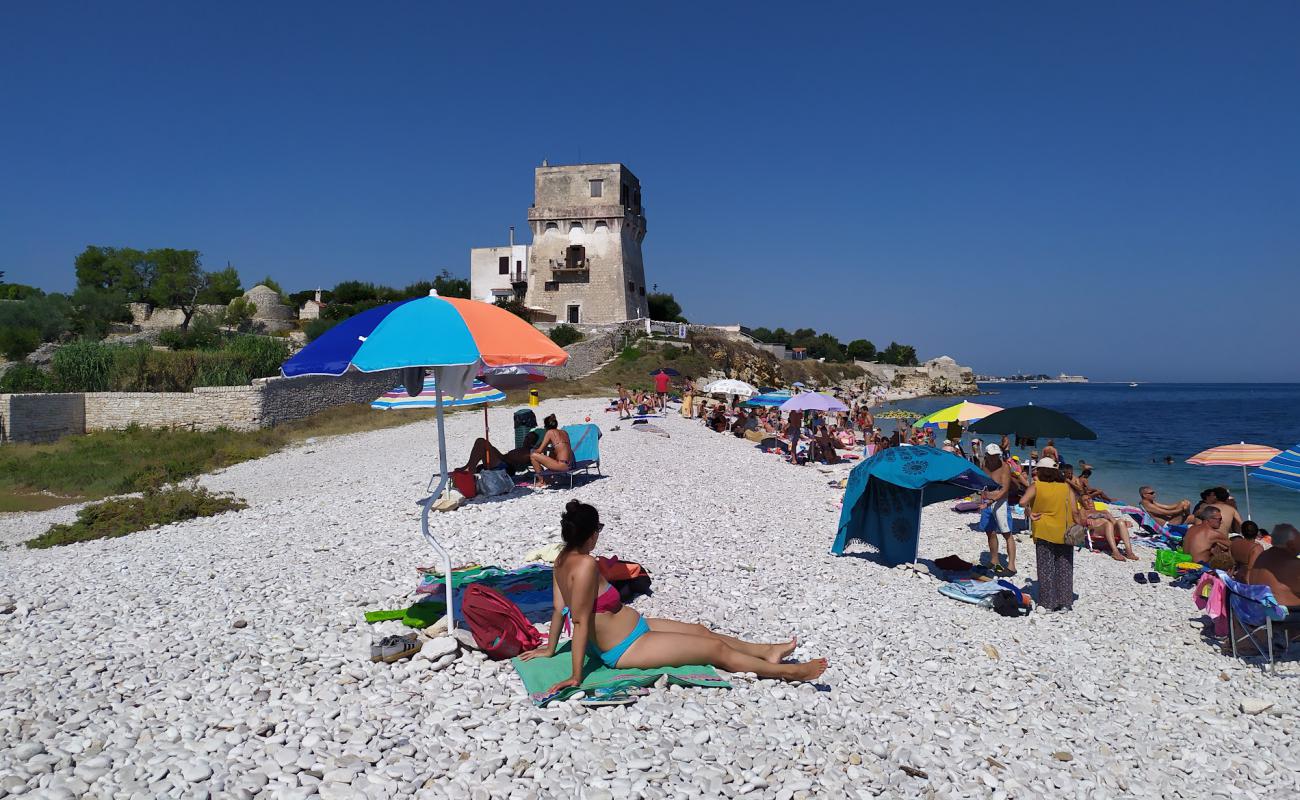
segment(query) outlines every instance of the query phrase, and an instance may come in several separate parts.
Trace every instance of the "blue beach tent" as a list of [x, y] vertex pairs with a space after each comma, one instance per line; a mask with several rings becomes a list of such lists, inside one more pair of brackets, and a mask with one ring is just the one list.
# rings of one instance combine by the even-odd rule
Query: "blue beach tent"
[[878, 548], [882, 562], [892, 565], [916, 561], [918, 552], [921, 509], [924, 505], [958, 498], [985, 489], [995, 489], [998, 485], [991, 477], [966, 459], [935, 448], [922, 446], [889, 447], [852, 469], [845, 491], [837, 535], [830, 553], [841, 556], [849, 541], [858, 540]]

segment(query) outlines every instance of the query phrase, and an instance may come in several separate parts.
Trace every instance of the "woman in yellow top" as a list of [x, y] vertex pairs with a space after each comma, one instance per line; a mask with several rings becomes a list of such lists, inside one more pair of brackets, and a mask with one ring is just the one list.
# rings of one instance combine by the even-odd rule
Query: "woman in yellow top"
[[1070, 526], [1079, 522], [1079, 505], [1077, 496], [1069, 484], [1065, 483], [1055, 460], [1044, 456], [1038, 461], [1034, 481], [1024, 493], [1021, 504], [1029, 514], [1036, 553], [1038, 585], [1038, 603], [1041, 609], [1050, 611], [1071, 610], [1074, 597], [1073, 584], [1073, 546], [1065, 543], [1065, 535]]

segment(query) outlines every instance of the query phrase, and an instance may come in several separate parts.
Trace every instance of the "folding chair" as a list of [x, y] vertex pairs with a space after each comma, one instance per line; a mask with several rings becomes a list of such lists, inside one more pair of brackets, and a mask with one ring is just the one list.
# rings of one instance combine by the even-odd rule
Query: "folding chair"
[[1218, 577], [1223, 581], [1228, 593], [1228, 628], [1234, 658], [1245, 657], [1239, 654], [1239, 644], [1248, 640], [1259, 654], [1267, 654], [1269, 669], [1275, 672], [1276, 668], [1274, 631], [1276, 622], [1281, 623], [1275, 627], [1282, 635], [1282, 654], [1290, 649], [1294, 632], [1300, 632], [1300, 622], [1281, 622], [1288, 617], [1288, 610], [1277, 602], [1268, 586], [1241, 583], [1231, 578], [1224, 571], [1217, 571]]
[[598, 475], [602, 475], [600, 468], [601, 461], [599, 450], [600, 429], [596, 424], [587, 424], [564, 426], [563, 429], [569, 436], [574, 458], [574, 466], [567, 470], [543, 470], [540, 477], [548, 481], [553, 478], [568, 477], [570, 490], [574, 485], [574, 477], [580, 473], [589, 475], [592, 468], [596, 469]]

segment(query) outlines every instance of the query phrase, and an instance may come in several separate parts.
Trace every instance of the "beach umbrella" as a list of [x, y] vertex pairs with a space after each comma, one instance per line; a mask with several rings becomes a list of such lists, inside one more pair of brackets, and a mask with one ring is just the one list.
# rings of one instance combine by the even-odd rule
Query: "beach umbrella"
[[925, 416], [913, 423], [914, 427], [933, 427], [946, 426], [951, 422], [967, 423], [974, 422], [989, 416], [1004, 409], [1000, 407], [975, 403], [968, 401], [964, 401]]
[[790, 392], [778, 390], [759, 394], [739, 404], [745, 407], [764, 407], [779, 406], [793, 396]]
[[1247, 506], [1247, 519], [1251, 519], [1251, 509], [1247, 467], [1258, 467], [1268, 462], [1282, 452], [1278, 449], [1267, 446], [1241, 443], [1219, 446], [1203, 451], [1188, 459], [1186, 463], [1203, 466], [1230, 466], [1242, 468]]
[[756, 395], [758, 391], [752, 386], [742, 381], [731, 379], [722, 379], [711, 382], [703, 388], [702, 392], [706, 394], [717, 394], [738, 395], [748, 397]]
[[1300, 490], [1300, 443], [1278, 454], [1251, 472], [1251, 476], [1263, 481], [1295, 490]]
[[281, 365], [281, 373], [288, 378], [304, 376], [340, 376], [351, 369], [366, 372], [400, 370], [408, 394], [417, 395], [422, 391], [426, 369], [433, 369], [439, 457], [438, 470], [430, 477], [431, 494], [420, 501], [422, 534], [440, 557], [445, 578], [448, 629], [455, 629], [450, 553], [431, 532], [428, 521], [430, 510], [449, 484], [443, 409], [446, 398], [462, 398], [472, 387], [474, 378], [483, 368], [519, 365], [561, 366], [568, 361], [568, 354], [528, 322], [497, 306], [467, 299], [439, 297], [434, 289], [428, 296], [395, 302], [361, 312], [335, 325]]
[[1077, 440], [1096, 440], [1096, 434], [1067, 415], [1044, 407], [1029, 404], [996, 412], [971, 425], [968, 430], [973, 433], [990, 434], [1007, 434], [1029, 439], [1044, 438], [1059, 438]]
[[833, 412], [848, 411], [847, 406], [836, 398], [817, 392], [802, 392], [791, 397], [780, 405], [780, 410], [784, 412], [795, 411], [818, 411]]
[[[438, 402], [437, 398], [436, 381], [433, 377], [425, 377], [421, 391], [412, 397], [402, 385], [385, 393], [370, 404], [372, 408], [384, 410], [423, 408], [435, 408]], [[505, 393], [479, 380], [475, 380], [469, 390], [460, 398], [442, 397], [442, 408], [465, 407], [502, 401], [506, 399]]]
[[922, 446], [890, 447], [860, 463], [850, 473], [844, 494], [838, 530], [830, 553], [841, 556], [849, 541], [858, 540], [877, 547], [883, 562], [892, 565], [917, 561], [921, 511], [924, 505], [956, 499], [986, 489], [997, 488], [998, 484], [982, 470], [964, 458], [935, 448]]
[[491, 386], [506, 391], [522, 388], [531, 384], [547, 381], [547, 376], [535, 367], [524, 365], [512, 365], [499, 367], [486, 367], [480, 371], [479, 379]]
[[661, 367], [649, 373], [649, 375], [653, 377], [662, 374], [672, 377], [676, 377], [680, 376], [680, 372], [672, 368], [665, 368]]

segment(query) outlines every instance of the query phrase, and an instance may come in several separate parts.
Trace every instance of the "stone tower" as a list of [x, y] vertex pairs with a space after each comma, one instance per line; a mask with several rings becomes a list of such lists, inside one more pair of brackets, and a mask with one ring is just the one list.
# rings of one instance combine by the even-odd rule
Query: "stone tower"
[[646, 230], [639, 180], [621, 163], [551, 166], [544, 164], [535, 171], [535, 199], [527, 214], [533, 236], [530, 254], [526, 305], [552, 313], [558, 322], [587, 323], [612, 323], [649, 316], [641, 246]]

